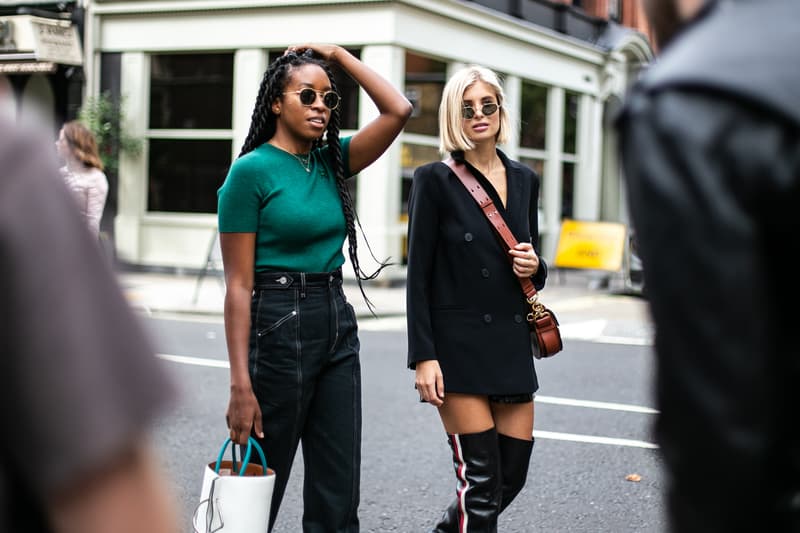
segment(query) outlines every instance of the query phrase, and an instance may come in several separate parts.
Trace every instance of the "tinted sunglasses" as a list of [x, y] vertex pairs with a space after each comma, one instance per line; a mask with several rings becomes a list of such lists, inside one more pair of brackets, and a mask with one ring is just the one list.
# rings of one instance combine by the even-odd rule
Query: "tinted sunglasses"
[[[495, 113], [499, 109], [500, 105], [496, 103], [487, 103], [480, 106], [481, 113], [485, 116], [489, 116]], [[462, 107], [462, 117], [465, 119], [470, 119], [474, 118], [475, 114], [475, 109], [472, 107], [466, 105]]]
[[310, 88], [305, 88], [300, 90], [284, 92], [283, 94], [299, 94], [300, 101], [303, 106], [312, 106], [316, 100], [318, 95], [321, 97], [324, 105], [331, 110], [333, 110], [337, 108], [340, 102], [340, 97], [335, 91], [316, 91]]

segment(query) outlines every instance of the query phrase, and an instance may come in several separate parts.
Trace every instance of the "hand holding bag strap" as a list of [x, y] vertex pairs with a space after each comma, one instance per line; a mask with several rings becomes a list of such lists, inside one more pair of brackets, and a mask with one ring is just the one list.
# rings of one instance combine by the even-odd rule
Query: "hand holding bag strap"
[[[268, 470], [265, 455], [260, 445], [253, 437], [249, 437], [245, 454], [242, 459], [238, 473], [239, 476], [243, 476], [244, 474], [251, 455], [252, 449], [255, 448], [259, 455], [262, 463], [264, 475], [267, 475]], [[223, 457], [228, 445], [232, 443], [231, 439], [227, 438], [224, 442], [219, 452], [215, 466], [215, 472], [219, 473]], [[237, 473], [237, 464], [235, 450], [236, 444], [233, 444], [232, 451], [232, 456], [233, 458], [232, 465], [234, 473]]]
[[[494, 204], [493, 200], [471, 172], [462, 164], [457, 163], [453, 158], [449, 158], [443, 162], [450, 167], [462, 183], [477, 202], [485, 215], [505, 244], [509, 249], [513, 249], [518, 243]], [[530, 278], [518, 278], [520, 283], [525, 294], [526, 298], [529, 302], [536, 297], [537, 291]]]

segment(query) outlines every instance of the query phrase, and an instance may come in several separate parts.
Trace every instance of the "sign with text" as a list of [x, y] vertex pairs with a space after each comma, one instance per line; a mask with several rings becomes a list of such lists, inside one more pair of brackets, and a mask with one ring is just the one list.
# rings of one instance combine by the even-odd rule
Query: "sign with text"
[[81, 65], [83, 58], [79, 39], [75, 26], [55, 24], [34, 20], [30, 20], [36, 45], [36, 56], [39, 61], [51, 61], [57, 63], [72, 65]]
[[626, 229], [625, 224], [608, 222], [587, 222], [568, 219], [563, 219], [554, 263], [556, 267], [601, 270], [615, 272], [621, 270], [623, 260]]

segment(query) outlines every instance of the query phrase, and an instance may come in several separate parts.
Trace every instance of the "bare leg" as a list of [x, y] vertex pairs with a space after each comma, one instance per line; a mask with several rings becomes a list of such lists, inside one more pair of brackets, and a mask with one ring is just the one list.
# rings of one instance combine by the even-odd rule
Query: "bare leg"
[[484, 396], [457, 394], [447, 394], [443, 405], [438, 408], [451, 446], [455, 471], [458, 480], [455, 500], [445, 512], [434, 531], [440, 533], [496, 532], [502, 494], [498, 438], [488, 398]]

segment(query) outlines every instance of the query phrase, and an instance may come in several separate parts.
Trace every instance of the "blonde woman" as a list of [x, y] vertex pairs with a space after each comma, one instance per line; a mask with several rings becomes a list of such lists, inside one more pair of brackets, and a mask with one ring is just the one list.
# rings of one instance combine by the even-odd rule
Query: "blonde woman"
[[511, 125], [498, 75], [483, 67], [471, 66], [456, 73], [445, 86], [439, 111], [440, 153], [466, 164], [493, 200], [520, 244], [510, 251], [500, 244], [479, 206], [450, 168], [441, 161], [427, 164], [416, 169], [409, 201], [409, 245], [407, 279], [408, 367], [416, 371], [415, 385], [422, 400], [437, 408], [452, 450], [457, 480], [456, 497], [435, 528], [434, 532], [495, 532], [498, 517], [524, 486], [533, 445], [533, 395], [538, 387], [526, 319], [527, 306], [517, 278], [530, 278], [539, 290], [545, 285], [546, 265], [537, 255], [539, 178], [530, 168], [508, 158], [496, 145], [505, 141]]
[[100, 158], [96, 141], [91, 131], [78, 121], [69, 121], [61, 128], [56, 144], [57, 152], [65, 162], [65, 166], [61, 168], [61, 173], [78, 204], [78, 208], [85, 219], [90, 230], [95, 236], [99, 236], [100, 223], [107, 197], [109, 185], [104, 171], [104, 166]]

